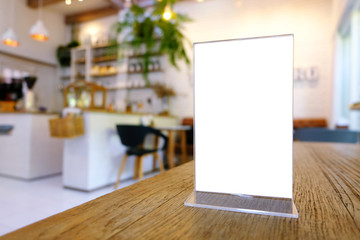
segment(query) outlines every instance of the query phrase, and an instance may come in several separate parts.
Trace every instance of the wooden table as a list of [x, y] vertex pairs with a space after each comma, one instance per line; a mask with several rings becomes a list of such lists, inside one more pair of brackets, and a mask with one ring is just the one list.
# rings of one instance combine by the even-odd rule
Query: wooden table
[[0, 238], [1, 239], [173, 239], [347, 239], [360, 239], [360, 146], [349, 144], [307, 143], [294, 143], [294, 200], [299, 212], [299, 218], [295, 219], [271, 216], [240, 213], [206, 209], [185, 207], [184, 202], [193, 190], [193, 161], [154, 177], [117, 191], [23, 228]]
[[168, 133], [168, 141], [167, 158], [168, 166], [170, 169], [174, 167], [175, 167], [175, 162], [174, 158], [175, 154], [175, 131], [179, 132], [180, 136], [180, 140], [182, 156], [182, 162], [185, 163], [189, 160], [187, 158], [186, 137], [186, 131], [191, 129], [191, 126], [182, 125], [178, 126], [168, 126], [164, 127], [158, 126], [154, 127], [162, 131], [167, 131]]

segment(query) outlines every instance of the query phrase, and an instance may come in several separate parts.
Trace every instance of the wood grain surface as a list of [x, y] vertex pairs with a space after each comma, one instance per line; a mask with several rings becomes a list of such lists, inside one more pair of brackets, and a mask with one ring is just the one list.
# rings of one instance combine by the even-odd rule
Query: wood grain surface
[[193, 190], [193, 162], [187, 163], [162, 174], [109, 194], [11, 233], [0, 238], [5, 239], [360, 239], [360, 145], [319, 143], [294, 143], [294, 200], [299, 213], [299, 218], [295, 219], [271, 216], [249, 214], [197, 208], [185, 207], [184, 202]]

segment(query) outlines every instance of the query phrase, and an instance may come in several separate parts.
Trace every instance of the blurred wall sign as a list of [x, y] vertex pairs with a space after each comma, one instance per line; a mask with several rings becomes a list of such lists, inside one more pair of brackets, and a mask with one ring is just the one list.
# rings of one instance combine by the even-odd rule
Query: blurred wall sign
[[298, 82], [303, 81], [319, 81], [319, 69], [320, 68], [312, 66], [314, 67], [302, 68], [295, 68], [294, 71], [294, 81]]

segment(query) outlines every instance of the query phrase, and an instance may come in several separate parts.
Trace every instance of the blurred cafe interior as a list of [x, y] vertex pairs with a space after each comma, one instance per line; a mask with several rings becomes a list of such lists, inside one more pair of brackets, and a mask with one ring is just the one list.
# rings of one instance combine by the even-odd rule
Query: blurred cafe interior
[[[199, 42], [287, 34], [294, 34], [293, 120], [294, 144], [305, 142], [309, 148], [335, 143], [332, 148], [359, 144], [360, 116], [360, 0], [145, 0], [0, 0], [0, 236], [14, 231], [102, 196], [124, 190], [130, 192], [133, 186], [171, 175], [176, 169], [193, 164], [194, 154], [194, 92], [193, 43]], [[212, 92], [214, 98], [221, 98], [231, 86], [224, 86], [219, 78], [219, 92]], [[234, 108], [239, 114], [239, 120], [253, 117]], [[262, 117], [266, 125], [266, 118], [277, 118], [275, 114]], [[360, 166], [359, 156], [351, 158]], [[218, 106], [214, 106], [212, 114], [216, 115]], [[272, 108], [264, 102], [263, 108]], [[215, 58], [211, 61], [225, 61]]]

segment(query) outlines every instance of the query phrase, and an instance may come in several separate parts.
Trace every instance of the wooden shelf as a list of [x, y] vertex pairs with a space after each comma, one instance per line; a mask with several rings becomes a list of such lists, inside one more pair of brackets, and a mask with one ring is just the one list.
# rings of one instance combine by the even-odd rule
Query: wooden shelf
[[350, 105], [350, 109], [353, 110], [360, 110], [360, 102], [356, 102], [356, 103]]
[[79, 59], [74, 62], [77, 64], [85, 64], [85, 59]]
[[74, 78], [77, 79], [85, 79], [85, 75], [75, 75]]
[[109, 88], [105, 88], [109, 91], [124, 90], [139, 90], [148, 89], [152, 89], [152, 87], [107, 87]]
[[99, 48], [109, 48], [114, 47], [117, 45], [115, 44], [111, 44], [107, 43], [105, 44], [101, 44], [93, 45], [90, 47], [94, 49]]
[[[85, 80], [85, 76], [92, 78], [95, 81], [106, 81], [108, 77], [111, 81], [118, 80], [117, 75], [123, 74], [128, 76], [133, 75], [133, 77], [139, 77], [144, 74], [143, 67], [141, 67], [140, 58], [145, 56], [143, 53], [135, 54], [128, 56], [124, 56], [125, 61], [119, 61], [119, 55], [116, 50], [116, 44], [106, 43], [107, 44], [89, 45], [76, 49], [78, 50], [83, 50], [86, 52], [84, 53], [73, 52], [75, 49], [72, 50], [72, 56], [74, 56], [71, 67], [75, 69], [71, 69], [73, 73], [85, 73], [85, 75], [78, 75], [69, 77], [65, 79], [78, 80]], [[149, 55], [154, 57], [149, 65], [152, 70], [147, 73], [151, 74], [158, 73], [162, 73], [165, 71], [161, 68], [160, 59], [163, 55], [163, 53], [158, 52], [154, 52]], [[124, 90], [129, 90], [152, 89], [151, 87], [115, 87], [117, 83], [113, 83], [115, 86], [113, 87], [108, 86], [106, 89], [109, 91]], [[118, 65], [127, 63], [128, 65], [121, 65], [120, 71], [113, 72], [118, 69]], [[101, 71], [99, 70], [106, 67], [109, 71]], [[140, 71], [128, 71], [131, 69], [137, 69]], [[65, 86], [69, 82], [63, 82]], [[133, 67], [129, 65], [131, 63]], [[160, 78], [163, 75], [159, 75]]]
[[[145, 72], [141, 71], [138, 71], [134, 72], [127, 72], [127, 74], [142, 74]], [[149, 71], [149, 73], [153, 73], [162, 72], [164, 71], [161, 69], [157, 70], [153, 70]]]
[[113, 55], [109, 56], [106, 56], [94, 57], [92, 61], [94, 63], [107, 62], [112, 61], [116, 61], [117, 59], [117, 55]]
[[107, 77], [114, 76], [118, 74], [116, 71], [115, 73], [111, 73], [97, 74], [92, 74], [91, 77]]
[[[145, 56], [145, 54], [136, 54], [127, 56], [129, 58], [140, 58]], [[160, 53], [151, 53], [150, 56], [159, 56], [163, 54]]]
[[71, 78], [71, 76], [62, 76], [60, 79], [63, 81], [70, 80]]

